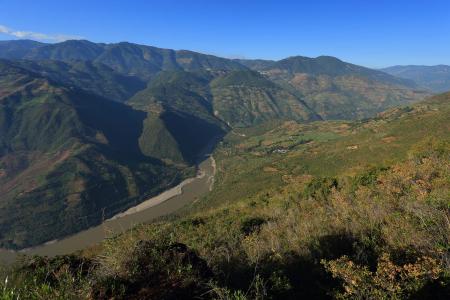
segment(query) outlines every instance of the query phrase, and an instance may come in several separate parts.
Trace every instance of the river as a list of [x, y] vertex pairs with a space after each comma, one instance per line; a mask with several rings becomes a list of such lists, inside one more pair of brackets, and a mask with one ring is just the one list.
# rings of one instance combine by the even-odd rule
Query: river
[[99, 225], [80, 232], [65, 238], [34, 247], [19, 251], [12, 251], [4, 249], [0, 249], [0, 261], [4, 263], [9, 263], [14, 262], [18, 254], [51, 256], [67, 254], [92, 246], [100, 242], [106, 238], [126, 231], [136, 225], [152, 221], [156, 218], [173, 213], [187, 204], [192, 202], [209, 192], [212, 188], [215, 172], [215, 162], [213, 158], [208, 152], [213, 148], [210, 145], [204, 153], [198, 165], [198, 169], [197, 176], [185, 180], [181, 183], [157, 196], [147, 200], [137, 206], [115, 216]]

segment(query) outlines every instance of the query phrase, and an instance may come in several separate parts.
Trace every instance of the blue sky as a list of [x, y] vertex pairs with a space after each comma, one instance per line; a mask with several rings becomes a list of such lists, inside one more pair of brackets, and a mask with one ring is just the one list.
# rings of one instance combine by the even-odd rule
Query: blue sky
[[0, 39], [12, 39], [18, 36], [55, 42], [69, 38], [83, 38], [96, 42], [112, 42], [127, 41], [167, 48], [193, 50], [228, 57], [279, 59], [295, 55], [313, 56], [330, 55], [355, 63], [371, 67], [381, 67], [398, 64], [450, 64], [450, 1], [430, 0], [364, 0], [266, 1], [262, 0], [220, 1], [129, 0], [125, 1], [87, 0], [66, 1], [62, 0], [0, 0], [0, 35]]

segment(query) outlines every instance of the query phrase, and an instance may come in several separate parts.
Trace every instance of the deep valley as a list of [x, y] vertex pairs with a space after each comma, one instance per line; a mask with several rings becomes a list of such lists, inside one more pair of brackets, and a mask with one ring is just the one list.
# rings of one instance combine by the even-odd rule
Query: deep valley
[[0, 249], [0, 258], [8, 262], [0, 270], [7, 280], [0, 284], [0, 299], [397, 299], [446, 299], [450, 293], [450, 99], [447, 67], [400, 66], [378, 70], [360, 66], [329, 56], [310, 57], [294, 56], [279, 60], [231, 59], [185, 50], [173, 50], [125, 42], [104, 44], [79, 39], [47, 44], [28, 40], [0, 41]]

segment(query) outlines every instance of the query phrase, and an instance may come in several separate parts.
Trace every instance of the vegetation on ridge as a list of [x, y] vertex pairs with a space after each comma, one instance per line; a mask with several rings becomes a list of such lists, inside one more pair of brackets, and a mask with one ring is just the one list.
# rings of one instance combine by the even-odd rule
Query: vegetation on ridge
[[[256, 70], [268, 78], [264, 87], [270, 86], [272, 81], [278, 84], [283, 93], [280, 98], [288, 98], [289, 103], [299, 105], [291, 99], [294, 96], [323, 119], [360, 119], [372, 116], [392, 106], [408, 104], [418, 101], [429, 94], [411, 80], [392, 76], [379, 70], [373, 70], [342, 61], [331, 56], [322, 56], [315, 58], [296, 56], [277, 61], [253, 60], [234, 60], [183, 50], [177, 51], [123, 42], [114, 44], [98, 44], [87, 41], [69, 41], [53, 44], [30, 45], [27, 52], [23, 41], [9, 41], [0, 43], [0, 57], [32, 60], [36, 61], [55, 60], [67, 62], [80, 61], [89, 61], [95, 64], [105, 65], [124, 76], [136, 77], [146, 82], [150, 81], [162, 71], [212, 72]], [[238, 90], [225, 93], [227, 97], [235, 96], [251, 98], [257, 96], [266, 106], [272, 94], [259, 91]], [[244, 106], [244, 116], [246, 126], [256, 117]], [[17, 55], [11, 56], [11, 49], [18, 49]], [[259, 103], [252, 99], [249, 104], [254, 105]], [[254, 80], [249, 78], [243, 77], [243, 81]], [[290, 117], [298, 117], [298, 111]]]
[[[273, 298], [296, 299], [300, 297], [319, 299], [446, 299], [450, 292], [450, 236], [449, 217], [450, 173], [450, 146], [448, 120], [450, 109], [450, 94], [444, 94], [412, 107], [391, 110], [373, 119], [360, 122], [319, 122], [304, 125], [291, 122], [231, 132], [216, 152], [218, 174], [214, 192], [185, 209], [179, 216], [162, 219], [152, 224], [138, 226], [127, 233], [107, 240], [97, 248], [86, 251], [79, 256], [31, 260], [9, 272], [9, 282], [3, 293], [28, 295], [94, 298], [141, 298], [268, 299]], [[244, 184], [251, 175], [254, 185]], [[87, 273], [81, 266], [89, 266]]]

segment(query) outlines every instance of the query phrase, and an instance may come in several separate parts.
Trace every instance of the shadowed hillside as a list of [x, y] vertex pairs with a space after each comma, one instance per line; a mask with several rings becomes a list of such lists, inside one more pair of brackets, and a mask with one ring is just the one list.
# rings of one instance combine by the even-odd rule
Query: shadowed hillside
[[148, 196], [168, 187], [183, 178], [182, 172], [142, 153], [139, 143], [143, 130], [143, 122], [148, 114], [77, 89], [62, 87], [46, 79], [7, 62], [0, 62], [0, 189], [1, 193], [0, 206], [0, 243], [1, 247], [21, 248], [37, 244], [81, 230], [98, 223]]

